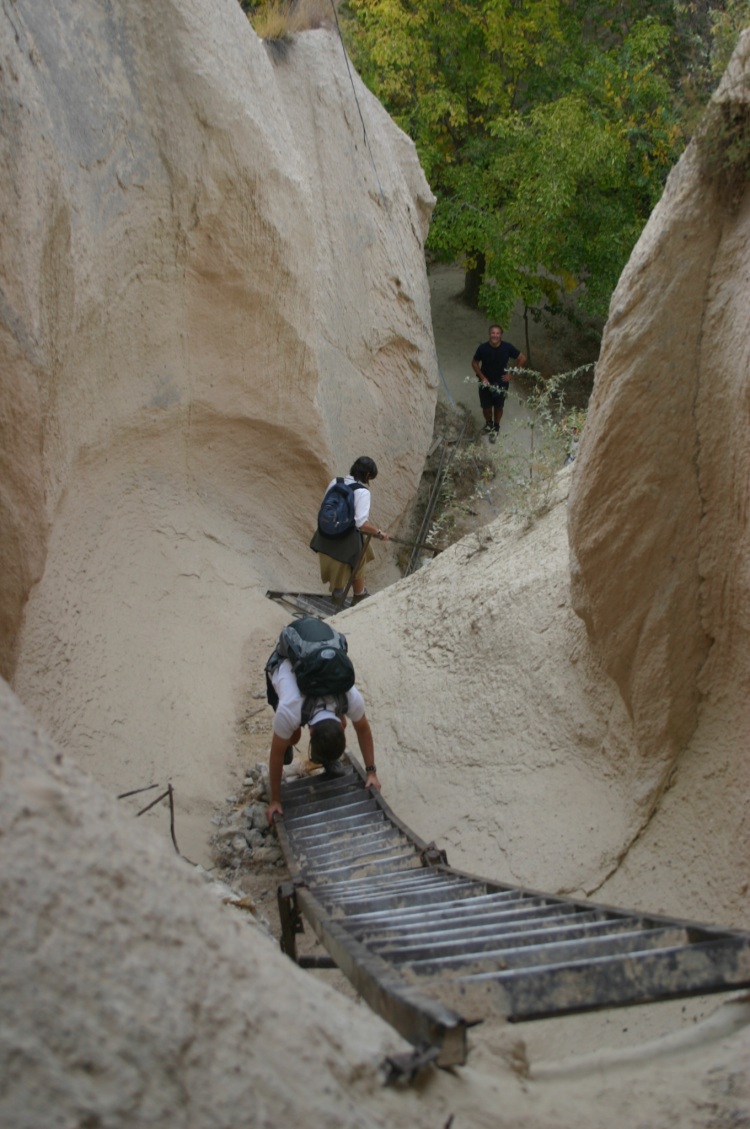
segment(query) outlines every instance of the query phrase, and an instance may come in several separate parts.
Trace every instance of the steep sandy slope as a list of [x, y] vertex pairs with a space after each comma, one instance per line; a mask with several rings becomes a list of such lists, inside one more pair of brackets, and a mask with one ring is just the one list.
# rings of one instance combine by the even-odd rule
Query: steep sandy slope
[[437, 838], [454, 862], [530, 886], [577, 892], [594, 890], [641, 827], [641, 798], [649, 790], [618, 692], [593, 659], [582, 624], [570, 607], [564, 499], [527, 533], [503, 519], [464, 539], [426, 568], [337, 619], [348, 632], [375, 727], [378, 760], [387, 794], [405, 798], [411, 823], [428, 839]]

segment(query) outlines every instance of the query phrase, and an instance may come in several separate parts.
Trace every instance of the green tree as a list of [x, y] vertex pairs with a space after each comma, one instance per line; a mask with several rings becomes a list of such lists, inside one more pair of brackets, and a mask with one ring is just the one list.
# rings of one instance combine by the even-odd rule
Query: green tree
[[566, 291], [582, 285], [582, 304], [590, 313], [605, 314], [611, 291], [684, 143], [675, 93], [678, 49], [675, 5], [664, 0], [610, 4], [572, 0], [348, 0], [346, 27], [349, 47], [362, 76], [416, 143], [422, 164], [438, 200], [428, 243], [433, 252], [449, 260], [461, 257], [484, 270], [482, 301], [491, 316], [503, 320], [518, 297], [530, 306], [554, 306]]
[[727, 0], [710, 11], [711, 44], [710, 49], [710, 69], [712, 78], [718, 80], [725, 69], [741, 31], [750, 26], [750, 0]]

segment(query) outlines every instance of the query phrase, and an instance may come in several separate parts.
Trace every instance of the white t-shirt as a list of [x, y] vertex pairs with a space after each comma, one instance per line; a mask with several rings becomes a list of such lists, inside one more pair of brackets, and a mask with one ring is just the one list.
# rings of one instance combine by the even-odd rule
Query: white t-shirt
[[[284, 659], [271, 673], [271, 682], [279, 698], [274, 719], [273, 732], [284, 740], [289, 740], [294, 732], [300, 726], [304, 696], [300, 692], [289, 659]], [[365, 715], [365, 705], [363, 697], [355, 686], [347, 692], [347, 706], [345, 713], [354, 722], [358, 722]], [[324, 720], [336, 718], [335, 707], [336, 701], [335, 697], [329, 700], [330, 708], [318, 710], [311, 718], [309, 724], [316, 724]]]
[[[354, 491], [355, 511], [355, 525], [358, 530], [369, 518], [371, 499], [370, 490], [366, 487], [361, 486]], [[353, 485], [356, 481], [350, 474], [343, 478], [345, 484]], [[337, 478], [335, 478], [327, 485], [326, 494], [335, 483]]]

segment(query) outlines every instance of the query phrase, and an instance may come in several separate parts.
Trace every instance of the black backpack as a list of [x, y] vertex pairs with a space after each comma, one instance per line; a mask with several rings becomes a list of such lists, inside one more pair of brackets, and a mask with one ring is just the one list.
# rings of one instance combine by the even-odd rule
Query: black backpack
[[354, 493], [356, 489], [366, 489], [362, 483], [347, 484], [342, 477], [337, 477], [327, 492], [320, 507], [318, 515], [318, 530], [322, 535], [335, 538], [343, 536], [355, 527], [355, 500]]
[[302, 617], [295, 620], [282, 630], [276, 647], [266, 665], [267, 684], [269, 703], [275, 707], [279, 703], [270, 681], [270, 674], [285, 657], [290, 661], [300, 693], [307, 698], [337, 697], [346, 694], [354, 684], [355, 678], [354, 669], [347, 653], [347, 644], [345, 636], [315, 617]]

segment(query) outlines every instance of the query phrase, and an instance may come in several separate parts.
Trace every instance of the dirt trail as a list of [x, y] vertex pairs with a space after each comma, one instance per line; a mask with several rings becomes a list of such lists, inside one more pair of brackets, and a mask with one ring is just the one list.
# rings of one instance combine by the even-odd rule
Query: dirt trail
[[[466, 406], [479, 424], [483, 422], [471, 360], [478, 344], [487, 340], [489, 321], [481, 310], [470, 309], [461, 299], [463, 287], [463, 273], [459, 267], [448, 265], [430, 267], [429, 274], [433, 329], [440, 373], [439, 397], [449, 403], [455, 402]], [[524, 404], [519, 402], [520, 390], [515, 389], [516, 395], [508, 397], [502, 424], [507, 431], [512, 425], [525, 423], [529, 416]], [[525, 347], [523, 337], [510, 331], [504, 336], [523, 352]]]

